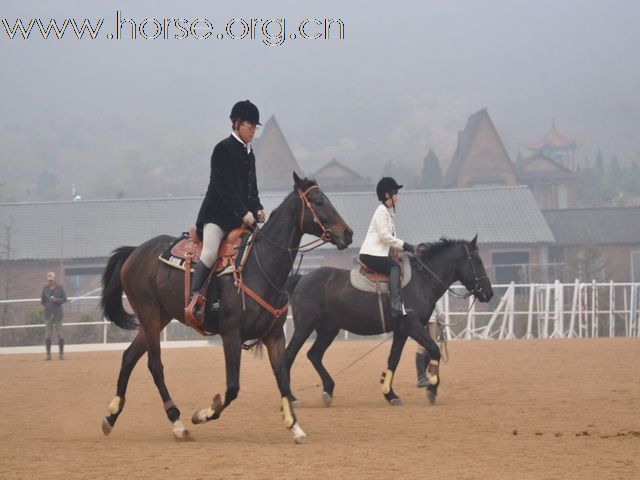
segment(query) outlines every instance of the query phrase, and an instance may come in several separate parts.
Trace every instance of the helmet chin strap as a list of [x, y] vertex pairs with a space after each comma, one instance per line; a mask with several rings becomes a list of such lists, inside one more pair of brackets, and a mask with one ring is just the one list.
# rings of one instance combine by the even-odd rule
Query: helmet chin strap
[[391, 200], [391, 208], [393, 209], [394, 213], [396, 213], [395, 202], [393, 199], [393, 195], [389, 196], [385, 202], [386, 205], [386, 201]]

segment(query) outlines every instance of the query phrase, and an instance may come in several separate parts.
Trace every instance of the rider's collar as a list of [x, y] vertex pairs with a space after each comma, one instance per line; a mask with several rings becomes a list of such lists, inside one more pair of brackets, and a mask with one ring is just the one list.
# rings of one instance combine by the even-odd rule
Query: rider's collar
[[252, 148], [251, 145], [252, 144], [245, 144], [242, 140], [233, 129], [231, 133], [233, 137], [245, 147], [248, 154], [251, 153]]

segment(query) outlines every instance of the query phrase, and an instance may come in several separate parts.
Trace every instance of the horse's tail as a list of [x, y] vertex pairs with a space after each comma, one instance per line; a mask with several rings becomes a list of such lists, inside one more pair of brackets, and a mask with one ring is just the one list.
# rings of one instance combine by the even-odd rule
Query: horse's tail
[[101, 284], [102, 288], [101, 307], [104, 317], [125, 330], [135, 330], [140, 326], [134, 316], [125, 311], [122, 301], [123, 288], [120, 279], [120, 274], [122, 266], [127, 259], [135, 249], [137, 247], [123, 246], [114, 250], [102, 275]]
[[302, 274], [297, 273], [290, 276], [287, 283], [286, 288], [289, 295], [292, 295], [295, 288], [302, 277]]

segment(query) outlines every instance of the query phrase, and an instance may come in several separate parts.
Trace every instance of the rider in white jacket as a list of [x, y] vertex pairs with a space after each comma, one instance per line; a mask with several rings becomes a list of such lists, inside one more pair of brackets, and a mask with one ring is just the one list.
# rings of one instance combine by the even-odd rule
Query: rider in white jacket
[[359, 253], [359, 260], [371, 270], [389, 275], [389, 288], [392, 319], [396, 322], [402, 318], [404, 314], [400, 291], [400, 265], [389, 256], [391, 250], [414, 252], [413, 246], [396, 237], [394, 220], [395, 212], [395, 206], [398, 200], [398, 192], [402, 187], [393, 178], [385, 177], [377, 183], [376, 190], [378, 198], [382, 203], [376, 210], [374, 214]]

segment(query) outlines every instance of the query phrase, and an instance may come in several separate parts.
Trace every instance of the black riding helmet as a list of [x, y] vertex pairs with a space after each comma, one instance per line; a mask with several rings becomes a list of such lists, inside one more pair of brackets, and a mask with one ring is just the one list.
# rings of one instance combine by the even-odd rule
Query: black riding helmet
[[259, 118], [259, 111], [257, 107], [253, 103], [248, 100], [237, 102], [233, 107], [230, 114], [230, 119], [239, 119], [253, 124], [260, 125]]
[[378, 183], [376, 187], [376, 191], [379, 201], [383, 202], [387, 199], [385, 194], [388, 194], [392, 195], [398, 192], [403, 186], [398, 184], [393, 178], [389, 177], [383, 177]]

